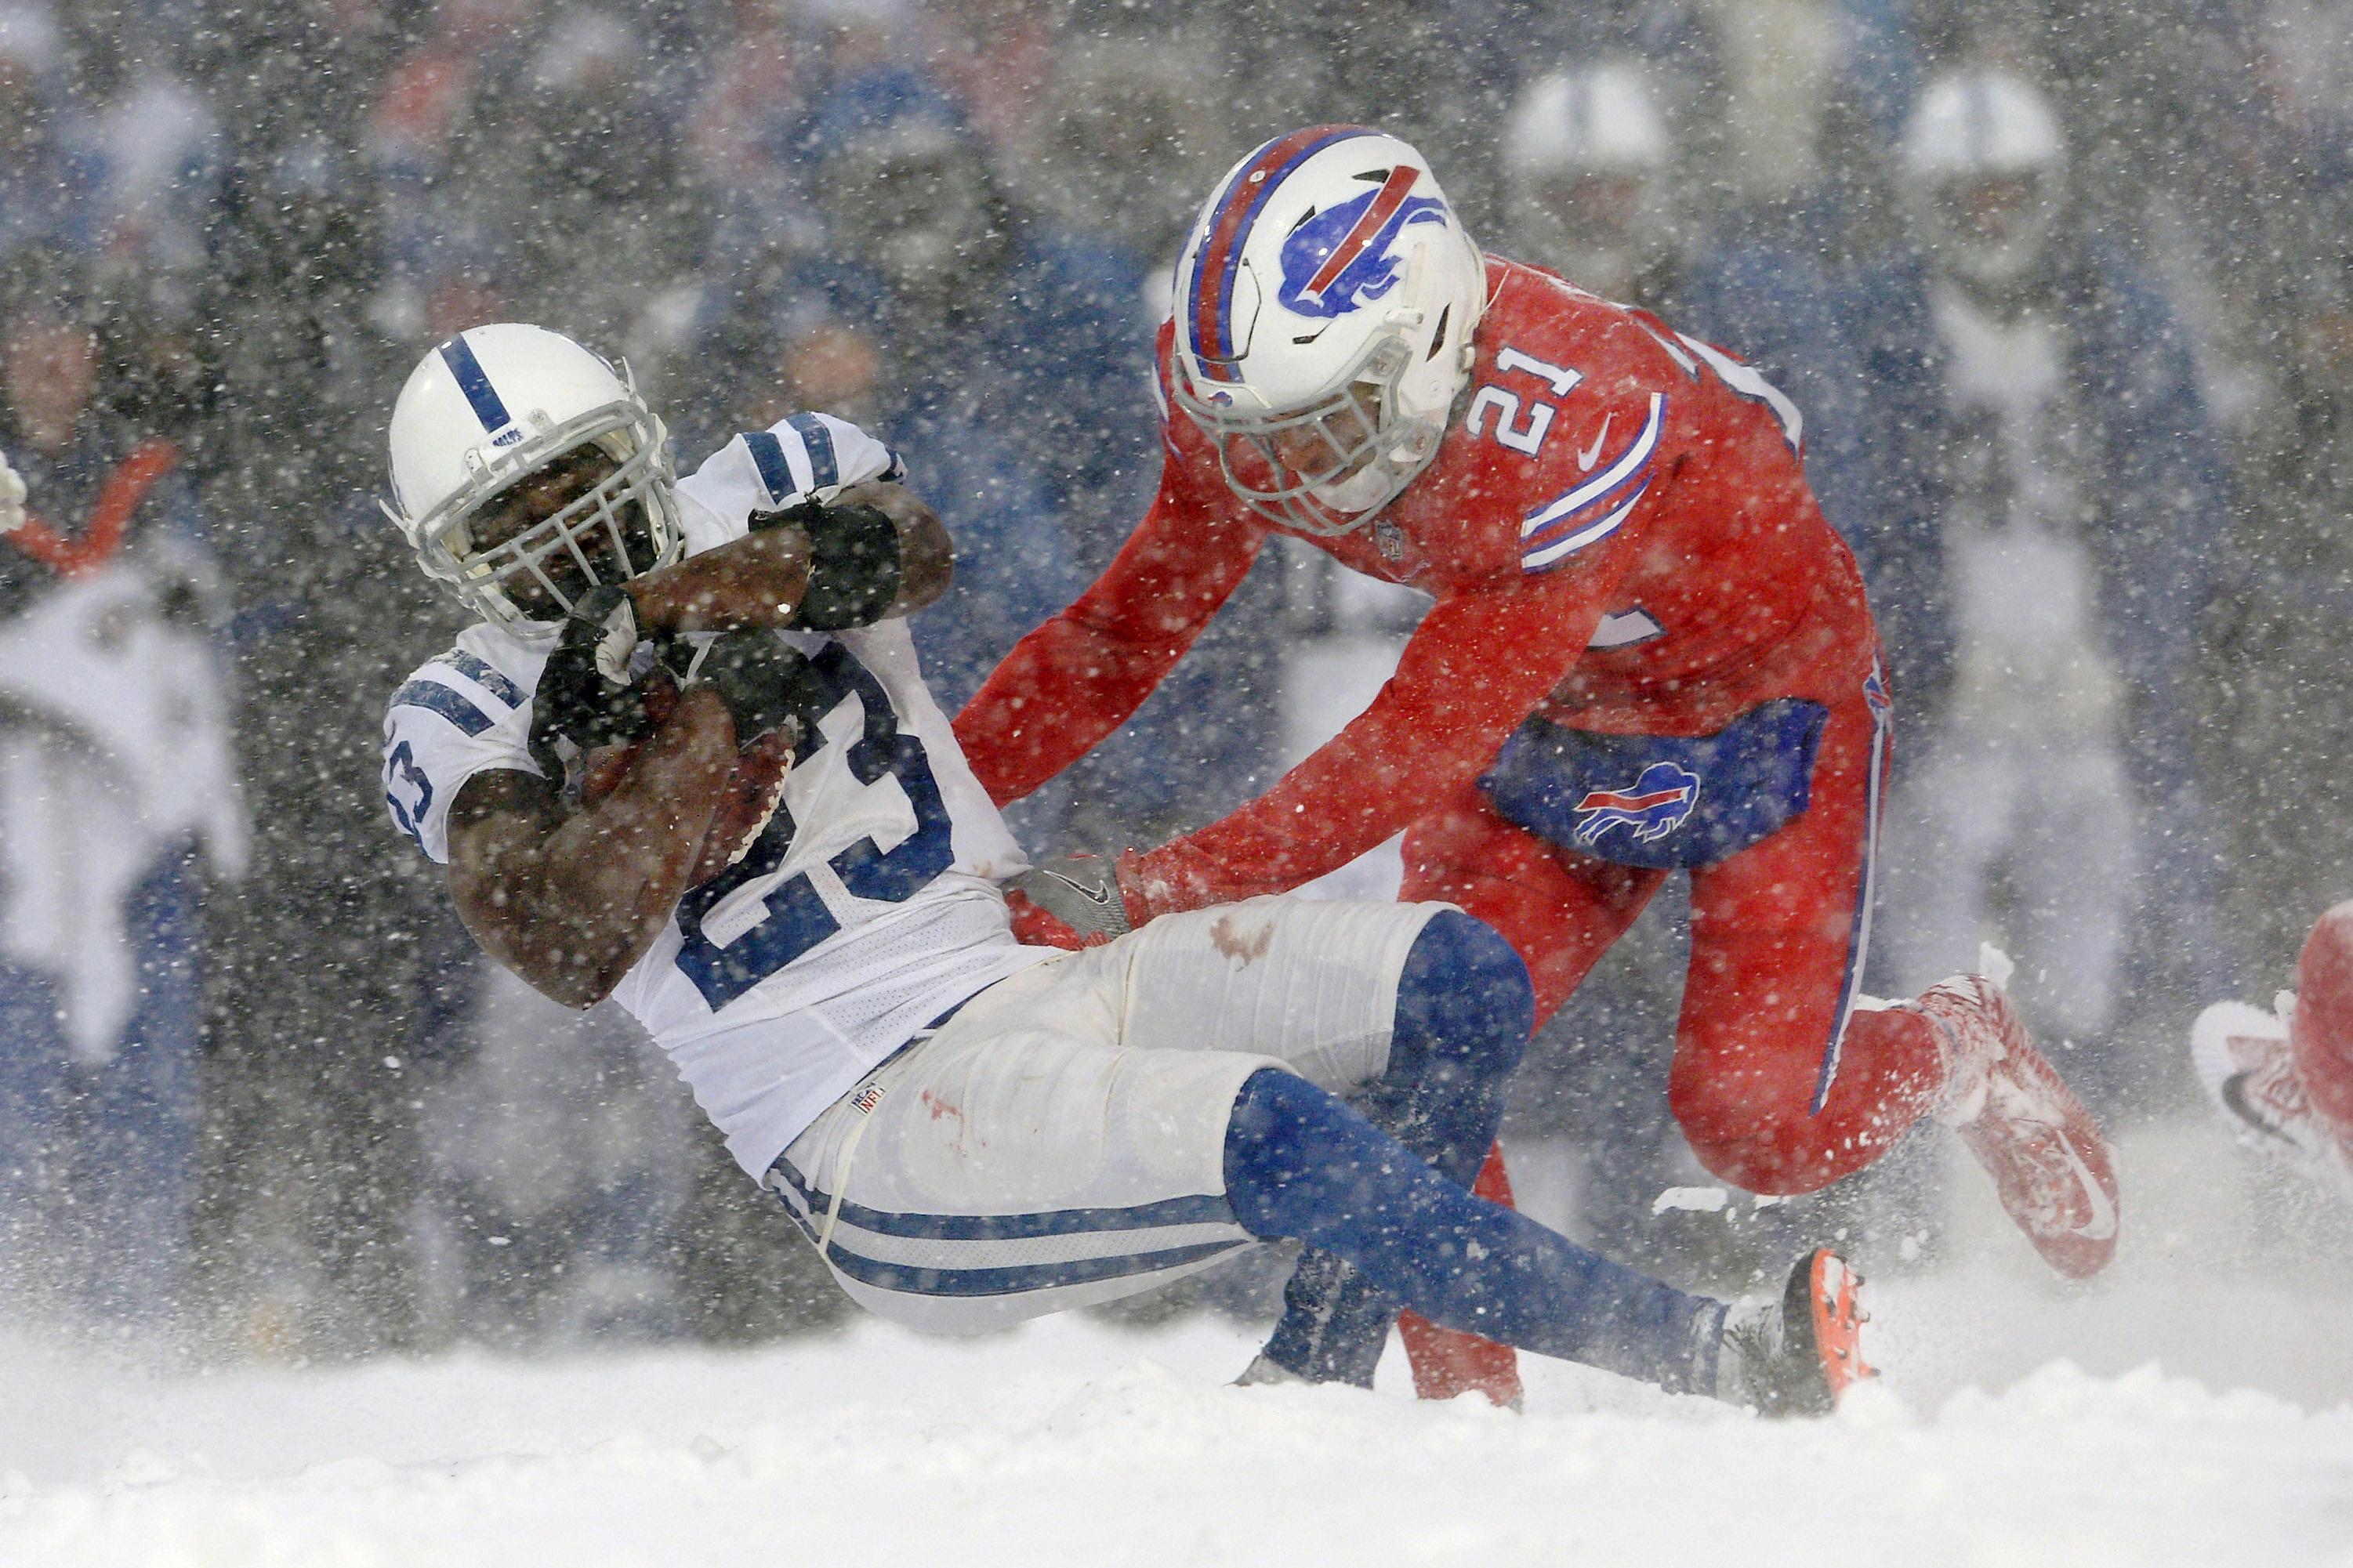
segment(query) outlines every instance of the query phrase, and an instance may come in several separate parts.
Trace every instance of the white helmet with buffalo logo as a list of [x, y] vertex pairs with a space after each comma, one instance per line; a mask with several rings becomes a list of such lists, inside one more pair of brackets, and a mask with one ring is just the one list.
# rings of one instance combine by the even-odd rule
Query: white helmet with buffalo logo
[[1364, 526], [1434, 458], [1472, 363], [1472, 337], [1485, 305], [1484, 262], [1419, 153], [1401, 140], [1357, 126], [1313, 126], [1266, 142], [1222, 178], [1194, 225], [1175, 274], [1175, 401], [1216, 443], [1229, 486], [1256, 511], [1282, 525], [1313, 534], [1339, 535]]
[[[573, 602], [563, 584], [597, 584], [607, 571], [624, 579], [679, 560], [684, 549], [665, 429], [627, 377], [600, 357], [566, 337], [532, 324], [502, 323], [470, 328], [429, 351], [402, 387], [389, 427], [392, 493], [383, 509], [402, 531], [427, 575], [448, 587], [478, 616], [507, 624], [526, 618], [502, 585], [527, 577], [566, 611]], [[474, 521], [486, 504], [527, 477], [586, 447], [611, 460], [612, 471], [561, 510], [511, 538], [485, 542], [474, 538]]]

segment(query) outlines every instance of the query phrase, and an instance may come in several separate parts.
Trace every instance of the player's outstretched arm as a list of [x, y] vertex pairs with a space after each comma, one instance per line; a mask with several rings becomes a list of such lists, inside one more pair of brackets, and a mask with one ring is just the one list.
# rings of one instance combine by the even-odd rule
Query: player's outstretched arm
[[685, 691], [615, 789], [589, 808], [570, 812], [548, 781], [518, 770], [484, 771], [465, 783], [451, 805], [448, 822], [450, 889], [459, 915], [482, 949], [551, 999], [579, 1009], [603, 999], [649, 948], [679, 900], [736, 760], [735, 729], [726, 703], [715, 689], [697, 686]]
[[1123, 856], [1118, 877], [1132, 921], [1293, 889], [1348, 862], [1415, 821], [1488, 765], [1512, 731], [1577, 664], [1630, 555], [1620, 546], [1579, 573], [1443, 598], [1428, 613], [1403, 651], [1397, 671], [1364, 712], [1257, 798], [1213, 823], [1150, 852]]
[[1171, 472], [1145, 517], [1103, 574], [1071, 606], [1029, 633], [1007, 656], [955, 720], [957, 739], [982, 785], [999, 805], [1025, 797], [1080, 758], [1132, 715], [1176, 664], [1247, 575], [1267, 535], [1263, 526], [1219, 513], [1194, 499]]
[[954, 552], [948, 534], [930, 508], [899, 484], [875, 480], [847, 488], [835, 499], [756, 518], [748, 535], [630, 581], [627, 587], [640, 629], [661, 632], [700, 632], [790, 626], [837, 631], [912, 613], [942, 596], [953, 577]]

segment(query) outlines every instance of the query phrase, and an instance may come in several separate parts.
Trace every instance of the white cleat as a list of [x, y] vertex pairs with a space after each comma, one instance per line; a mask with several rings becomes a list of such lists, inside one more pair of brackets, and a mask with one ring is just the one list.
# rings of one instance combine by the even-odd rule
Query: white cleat
[[2190, 1050], [2193, 1069], [2216, 1109], [2246, 1142], [2279, 1158], [2344, 1199], [2353, 1202], [2353, 1152], [2313, 1106], [2295, 1066], [2289, 1037], [2295, 996], [2281, 992], [2273, 1012], [2240, 1001], [2219, 1003], [2205, 1008], [2193, 1026]]

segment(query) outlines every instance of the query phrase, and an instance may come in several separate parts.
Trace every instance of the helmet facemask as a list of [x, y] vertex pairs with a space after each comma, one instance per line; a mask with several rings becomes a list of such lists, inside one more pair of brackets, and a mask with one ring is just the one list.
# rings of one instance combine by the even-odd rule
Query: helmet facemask
[[1230, 491], [1261, 516], [1313, 536], [1335, 536], [1354, 531], [1405, 489], [1434, 455], [1445, 421], [1409, 416], [1399, 386], [1413, 360], [1412, 347], [1400, 331], [1375, 338], [1337, 390], [1305, 406], [1278, 410], [1246, 410], [1228, 393], [1211, 392], [1206, 398], [1188, 378], [1179, 378], [1176, 400], [1214, 443]]
[[[591, 587], [628, 580], [681, 559], [683, 544], [664, 428], [641, 404], [622, 403], [590, 411], [480, 465], [469, 457], [477, 477], [411, 526], [391, 507], [385, 508], [407, 531], [426, 574], [448, 585], [477, 615], [502, 623], [561, 618]], [[611, 469], [553, 513], [485, 545], [475, 538], [488, 513], [519, 487], [561, 465], [591, 454], [609, 461]]]
[[1926, 191], [1926, 229], [1933, 258], [1948, 272], [1982, 289], [2000, 290], [2021, 287], [2041, 265], [2057, 225], [2063, 181], [2057, 171], [2028, 167], [1957, 174], [1937, 182]]

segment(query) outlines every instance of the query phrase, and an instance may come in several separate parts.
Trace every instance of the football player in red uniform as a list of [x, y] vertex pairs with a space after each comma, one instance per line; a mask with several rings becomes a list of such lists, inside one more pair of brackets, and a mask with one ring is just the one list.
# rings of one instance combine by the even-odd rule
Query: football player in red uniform
[[2191, 1063], [2215, 1107], [2247, 1142], [2281, 1158], [2339, 1197], [2353, 1202], [2353, 900], [2331, 907], [2317, 919], [2298, 956], [2295, 991], [2280, 993], [2270, 1011], [2242, 1002], [2221, 1002], [2206, 1008], [2193, 1026]]
[[[1535, 975], [1540, 1022], [1566, 999], [1673, 869], [1692, 877], [1693, 947], [1667, 1094], [1695, 1153], [1720, 1178], [1757, 1194], [1803, 1194], [1861, 1169], [1926, 1115], [1955, 1125], [2032, 1242], [2061, 1273], [2090, 1276], [2113, 1255], [2118, 1204], [2105, 1141], [2021, 1027], [1995, 977], [1964, 975], [1894, 1005], [1859, 994], [1892, 711], [1861, 576], [1805, 483], [1799, 410], [1740, 360], [1536, 268], [1480, 254], [1415, 149], [1365, 128], [1319, 125], [1272, 140], [1234, 166], [1204, 205], [1178, 262], [1175, 310], [1158, 338], [1164, 468], [1158, 496], [1111, 566], [1071, 606], [1022, 640], [955, 721], [978, 775], [999, 803], [1023, 797], [1081, 756], [1137, 708], [1241, 580], [1271, 532], [1301, 538], [1354, 570], [1423, 590], [1435, 599], [1388, 684], [1363, 714], [1253, 803], [1153, 850], [1050, 863], [1017, 882], [1040, 940], [1090, 941], [1166, 913], [1298, 887], [1404, 830], [1405, 898], [1451, 900], [1506, 933]], [[1368, 1381], [1388, 1314], [1311, 1256], [1269, 1354], [1291, 1373]], [[1510, 1390], [1511, 1369], [1409, 1333], [1423, 1391]]]

